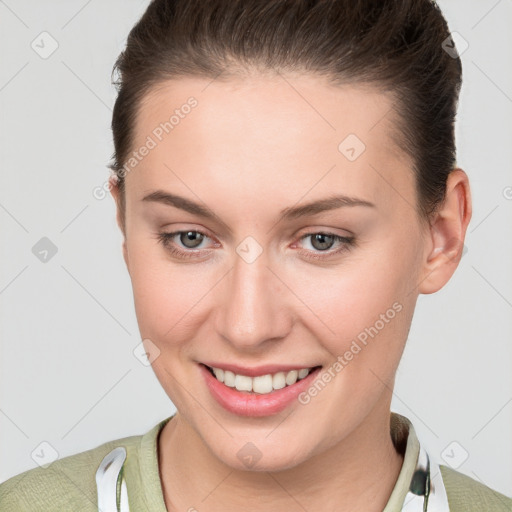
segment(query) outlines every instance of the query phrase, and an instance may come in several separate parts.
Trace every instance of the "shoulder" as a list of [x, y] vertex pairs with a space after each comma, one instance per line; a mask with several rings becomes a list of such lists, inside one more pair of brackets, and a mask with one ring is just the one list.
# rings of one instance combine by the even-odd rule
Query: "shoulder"
[[66, 510], [97, 511], [97, 498], [95, 474], [98, 467], [105, 455], [118, 446], [124, 446], [129, 454], [136, 454], [142, 435], [122, 438], [108, 442], [89, 450], [54, 461], [48, 466], [31, 469], [15, 476], [0, 484], [0, 511], [5, 512], [30, 512], [56, 510]]
[[447, 494], [451, 512], [512, 512], [512, 499], [492, 489], [468, 476], [454, 470], [446, 466], [441, 465], [440, 467]]

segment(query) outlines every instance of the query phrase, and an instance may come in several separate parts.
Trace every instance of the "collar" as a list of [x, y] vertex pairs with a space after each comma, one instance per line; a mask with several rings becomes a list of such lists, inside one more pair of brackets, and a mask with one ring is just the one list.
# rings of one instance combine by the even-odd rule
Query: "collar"
[[410, 419], [391, 411], [390, 426], [390, 431], [394, 446], [404, 457], [403, 464], [393, 491], [383, 512], [449, 512], [449, 505], [445, 488], [439, 466], [429, 455], [423, 444], [419, 440]]
[[[446, 492], [439, 466], [428, 454], [423, 445], [419, 442], [412, 424], [407, 418], [396, 413], [391, 412], [391, 436], [396, 449], [404, 455], [403, 464], [393, 491], [383, 512], [449, 512], [449, 506]], [[130, 474], [135, 469], [140, 477], [131, 483], [140, 485], [139, 493], [145, 496], [147, 509], [164, 512], [166, 508], [163, 499], [158, 463], [158, 434], [173, 415], [158, 424], [142, 437], [134, 458], [127, 458], [127, 452], [124, 446], [118, 446], [104, 457], [96, 472], [96, 480], [98, 495], [98, 508], [103, 512], [129, 512], [128, 496], [131, 492], [126, 483], [124, 465]]]

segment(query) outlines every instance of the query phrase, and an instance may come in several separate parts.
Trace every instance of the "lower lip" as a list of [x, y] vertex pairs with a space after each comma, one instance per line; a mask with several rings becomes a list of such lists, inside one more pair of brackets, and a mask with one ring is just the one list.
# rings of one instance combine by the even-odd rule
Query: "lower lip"
[[294, 384], [267, 394], [261, 394], [239, 391], [234, 388], [229, 387], [217, 380], [203, 364], [199, 364], [201, 372], [208, 388], [216, 401], [228, 411], [238, 415], [252, 417], [261, 417], [276, 414], [282, 411], [297, 399], [298, 395], [309, 387], [318, 374], [321, 368], [317, 368], [306, 377], [298, 381]]

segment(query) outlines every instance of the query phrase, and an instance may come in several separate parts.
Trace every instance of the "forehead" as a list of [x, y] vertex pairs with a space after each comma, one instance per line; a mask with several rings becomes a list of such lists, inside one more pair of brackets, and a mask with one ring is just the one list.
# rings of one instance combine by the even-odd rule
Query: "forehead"
[[262, 193], [270, 191], [275, 195], [280, 187], [286, 187], [286, 196], [297, 199], [312, 187], [325, 191], [335, 187], [341, 192], [361, 195], [370, 201], [391, 199], [399, 190], [408, 195], [412, 189], [413, 179], [409, 160], [392, 139], [396, 126], [392, 98], [376, 89], [359, 85], [333, 86], [316, 77], [277, 75], [224, 80], [217, 80], [189, 77], [162, 82], [148, 93], [139, 107], [134, 134], [134, 150], [150, 144], [152, 148], [137, 164], [137, 171], [127, 176], [127, 183], [132, 181], [140, 192], [177, 184], [177, 176], [188, 176], [200, 192], [226, 190], [226, 186]]
[[[305, 75], [290, 76], [278, 74], [225, 79], [212, 79], [188, 77], [160, 82], [147, 93], [139, 107], [137, 115], [136, 138], [143, 136], [148, 130], [166, 120], [176, 111], [187, 110], [180, 120], [188, 116], [187, 99], [194, 98], [198, 104], [193, 110], [192, 121], [187, 121], [187, 125], [193, 124], [198, 137], [209, 132], [210, 137], [226, 134], [233, 138], [238, 127], [245, 129], [238, 135], [255, 143], [259, 140], [267, 144], [272, 140], [267, 136], [278, 133], [281, 140], [286, 138], [301, 143], [315, 133], [320, 140], [337, 139], [350, 130], [369, 142], [378, 142], [378, 138], [386, 134], [389, 138], [386, 143], [391, 142], [391, 135], [395, 128], [395, 115], [391, 95], [369, 85], [349, 84], [342, 86], [331, 85], [320, 77]], [[285, 126], [286, 132], [280, 131]]]

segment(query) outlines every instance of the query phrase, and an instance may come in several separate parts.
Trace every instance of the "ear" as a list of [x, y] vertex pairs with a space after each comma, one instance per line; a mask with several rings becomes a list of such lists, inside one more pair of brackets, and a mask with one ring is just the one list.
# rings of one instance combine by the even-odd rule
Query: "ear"
[[429, 241], [426, 245], [424, 263], [421, 273], [418, 289], [419, 293], [428, 294], [436, 292], [447, 283], [455, 271], [463, 254], [465, 234], [472, 214], [471, 196], [468, 177], [463, 170], [457, 168], [450, 173], [447, 179], [445, 200], [431, 221], [428, 233]]
[[114, 200], [116, 205], [116, 220], [119, 227], [123, 235], [123, 244], [122, 242], [123, 257], [129, 273], [130, 272], [129, 265], [128, 250], [127, 252], [126, 237], [125, 226], [123, 225], [122, 218], [120, 203], [120, 197], [119, 180], [116, 175], [109, 176], [109, 189]]

